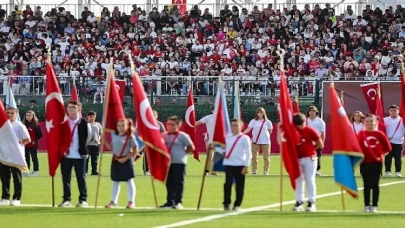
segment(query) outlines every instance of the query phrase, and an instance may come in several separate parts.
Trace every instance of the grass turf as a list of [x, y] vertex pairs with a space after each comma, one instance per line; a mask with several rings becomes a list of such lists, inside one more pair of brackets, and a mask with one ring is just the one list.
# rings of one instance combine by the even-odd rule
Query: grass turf
[[[124, 209], [104, 209], [54, 208], [41, 206], [51, 204], [51, 179], [47, 174], [47, 163], [45, 154], [40, 154], [40, 177], [25, 177], [23, 181], [23, 192], [22, 203], [27, 206], [15, 207], [6, 206], [0, 207], [0, 219], [1, 227], [42, 227], [46, 226], [55, 227], [88, 227], [92, 226], [103, 227], [130, 225], [137, 227], [150, 227], [174, 223], [186, 220], [200, 218], [205, 216], [223, 214], [221, 210], [222, 206], [224, 175], [207, 177], [201, 206], [204, 210], [198, 211], [186, 209], [181, 211], [173, 210], [139, 209], [130, 210]], [[363, 208], [362, 191], [358, 201], [345, 196], [346, 209], [358, 211], [354, 213], [326, 212], [320, 212], [313, 214], [291, 212], [292, 204], [283, 206], [285, 212], [274, 212], [278, 210], [277, 206], [264, 211], [259, 211], [222, 218], [207, 222], [197, 223], [189, 226], [200, 227], [209, 225], [213, 227], [242, 227], [258, 227], [269, 222], [273, 225], [288, 227], [304, 226], [321, 227], [326, 224], [331, 227], [346, 225], [376, 227], [405, 224], [405, 215], [398, 213], [382, 213], [373, 215], [362, 213]], [[249, 208], [280, 203], [280, 161], [278, 156], [273, 156], [271, 161], [270, 176], [256, 175], [258, 176], [247, 175], [246, 186], [243, 208]], [[186, 208], [196, 208], [201, 181], [205, 156], [201, 156], [201, 164], [189, 158], [183, 203]], [[381, 187], [379, 211], [399, 211], [404, 210], [405, 200], [402, 196], [405, 183], [400, 183], [392, 185]], [[150, 177], [142, 176], [142, 164], [137, 161], [135, 182], [137, 188], [136, 207], [155, 207]], [[317, 178], [317, 195], [337, 192], [341, 190], [335, 185], [332, 175], [332, 158], [327, 156], [322, 158], [323, 166], [322, 170], [323, 176]], [[98, 205], [103, 206], [110, 201], [111, 183], [109, 176], [109, 165], [111, 161], [111, 156], [106, 154], [103, 158], [103, 164], [101, 172], [105, 175], [101, 177]], [[318, 210], [342, 210], [341, 195], [335, 195], [316, 200]], [[87, 176], [88, 192], [88, 203], [94, 207], [97, 181], [97, 176]], [[283, 201], [289, 201], [294, 199], [294, 193], [291, 188], [288, 177], [283, 176]], [[59, 173], [55, 178], [55, 188], [56, 204], [60, 203], [62, 194], [62, 182]], [[164, 203], [166, 195], [165, 185], [159, 183], [155, 183], [158, 200], [160, 204]], [[122, 182], [119, 206], [125, 206], [127, 201], [126, 186]], [[72, 181], [72, 204], [77, 203], [78, 193], [76, 181], [73, 176]], [[382, 178], [381, 184], [405, 180], [401, 178]], [[361, 178], [357, 178], [358, 185], [362, 186]], [[258, 163], [263, 164], [262, 159]]]

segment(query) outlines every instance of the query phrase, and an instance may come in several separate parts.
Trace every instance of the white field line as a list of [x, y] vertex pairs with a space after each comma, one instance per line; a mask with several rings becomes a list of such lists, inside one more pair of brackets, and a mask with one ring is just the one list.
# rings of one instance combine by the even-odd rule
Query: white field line
[[[21, 204], [21, 207], [52, 207], [52, 205], [46, 204]], [[134, 207], [134, 208], [130, 210], [156, 210], [159, 208], [153, 207]], [[200, 208], [200, 210], [205, 211], [223, 211], [223, 208]], [[190, 211], [194, 211], [198, 209], [194, 208], [184, 208], [181, 210]], [[118, 209], [126, 209], [126, 207], [122, 206], [117, 206], [119, 207], [110, 208], [111, 210]], [[94, 209], [94, 206], [89, 205], [91, 206], [84, 208], [82, 209]], [[103, 206], [97, 206], [97, 209], [105, 209], [105, 207]], [[76, 208], [73, 206], [69, 207], [65, 207], [68, 208]], [[170, 209], [158, 209], [161, 210], [172, 210]], [[59, 208], [56, 204], [55, 207], [55, 208]]]
[[[263, 206], [249, 208], [238, 211], [226, 213], [207, 216], [200, 218], [187, 220], [170, 224], [167, 225], [157, 226], [154, 228], [168, 228], [184, 226], [198, 223], [210, 221], [227, 217], [231, 216], [235, 216], [252, 212], [260, 211], [278, 207], [280, 206], [280, 203], [274, 203], [276, 204], [272, 204]], [[328, 193], [320, 195], [317, 196], [316, 199], [326, 198], [327, 197], [339, 195], [341, 194], [341, 190], [336, 192]], [[390, 186], [393, 185], [405, 183], [405, 181], [395, 181], [397, 182], [392, 182], [388, 183], [380, 184], [380, 187]], [[290, 201], [286, 201], [282, 202], [282, 205], [291, 205], [297, 202], [294, 200]], [[363, 190], [364, 188], [362, 187], [357, 190]]]

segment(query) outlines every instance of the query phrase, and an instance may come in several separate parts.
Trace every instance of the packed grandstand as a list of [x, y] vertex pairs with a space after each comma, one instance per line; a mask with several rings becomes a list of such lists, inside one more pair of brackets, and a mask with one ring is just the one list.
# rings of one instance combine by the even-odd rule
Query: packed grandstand
[[384, 11], [367, 5], [360, 15], [356, 15], [350, 4], [343, 14], [335, 15], [335, 10], [327, 3], [325, 9], [316, 4], [312, 9], [309, 4], [300, 10], [295, 5], [290, 8], [276, 9], [270, 4], [261, 11], [256, 5], [250, 12], [245, 8], [225, 5], [218, 18], [206, 9], [195, 6], [187, 11], [177, 6], [166, 6], [159, 12], [155, 6], [150, 13], [134, 5], [132, 11], [124, 12], [117, 6], [112, 9], [105, 8], [96, 15], [85, 6], [78, 19], [62, 6], [43, 13], [40, 6], [32, 7], [27, 4], [24, 10], [17, 7], [10, 12], [0, 8], [0, 76], [5, 86], [0, 87], [4, 95], [5, 87], [10, 81], [14, 94], [40, 94], [44, 92], [44, 77], [48, 46], [51, 47], [53, 64], [64, 94], [69, 94], [72, 81], [79, 85], [80, 93], [96, 93], [104, 83], [112, 58], [116, 78], [126, 80], [131, 74], [128, 55], [132, 55], [139, 75], [145, 80], [144, 85], [147, 92], [159, 90], [159, 94], [187, 94], [187, 88], [192, 84], [196, 95], [209, 95], [213, 90], [217, 76], [222, 76], [226, 80], [241, 80], [241, 93], [254, 91], [264, 94], [278, 86], [280, 61], [276, 52], [280, 47], [287, 51], [285, 58], [287, 76], [290, 82], [294, 80], [305, 94], [313, 93], [314, 80], [321, 80], [326, 78], [336, 80], [399, 80], [399, 54], [404, 52], [405, 26], [405, 9], [399, 5], [390, 7]]

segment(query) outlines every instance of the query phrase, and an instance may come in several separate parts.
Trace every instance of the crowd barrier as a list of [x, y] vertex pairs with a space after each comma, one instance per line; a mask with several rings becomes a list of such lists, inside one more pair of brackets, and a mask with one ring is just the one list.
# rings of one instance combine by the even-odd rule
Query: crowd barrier
[[[204, 140], [204, 135], [203, 135], [206, 131], [206, 129], [205, 125], [200, 125], [196, 128], [197, 130], [196, 145], [195, 145], [197, 149], [200, 153], [206, 153], [206, 150]], [[277, 141], [277, 125], [273, 123], [273, 127], [274, 131], [271, 135], [271, 152], [275, 154], [278, 154], [280, 150]], [[330, 154], [333, 152], [331, 151], [332, 141], [330, 128], [330, 124], [326, 124], [326, 137], [325, 148], [323, 149], [323, 153], [326, 154]], [[39, 150], [44, 152], [48, 149], [46, 148], [47, 140], [45, 128], [45, 124], [44, 122], [40, 122], [40, 124], [41, 128], [44, 133], [44, 137], [39, 141]], [[110, 136], [107, 132], [107, 139], [110, 139]], [[247, 124], [245, 124], [245, 127], [247, 127]], [[107, 151], [106, 147], [104, 150]], [[250, 133], [249, 136], [251, 136]]]

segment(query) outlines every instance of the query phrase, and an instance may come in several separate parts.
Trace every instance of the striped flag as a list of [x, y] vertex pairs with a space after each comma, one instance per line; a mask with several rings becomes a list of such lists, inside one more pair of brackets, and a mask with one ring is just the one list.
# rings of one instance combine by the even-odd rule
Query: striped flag
[[223, 164], [223, 158], [224, 160], [223, 152], [225, 149], [225, 140], [227, 135], [231, 133], [230, 123], [225, 94], [223, 82], [220, 76], [218, 83], [218, 88], [217, 90], [214, 111], [214, 122], [215, 130], [211, 139], [211, 136], [208, 142], [213, 143], [215, 150], [213, 158], [213, 171], [225, 172]]
[[354, 173], [354, 169], [360, 164], [364, 157], [359, 144], [356, 139], [356, 135], [352, 128], [351, 124], [344, 109], [332, 82], [330, 88], [331, 119], [332, 133], [333, 140], [332, 141], [333, 161], [334, 167], [334, 176], [335, 182], [354, 198], [358, 198], [358, 191]]

